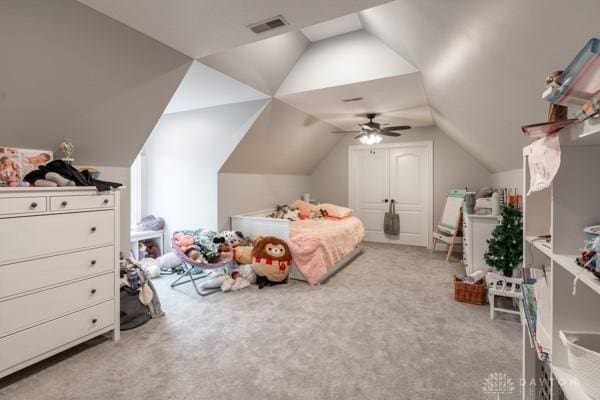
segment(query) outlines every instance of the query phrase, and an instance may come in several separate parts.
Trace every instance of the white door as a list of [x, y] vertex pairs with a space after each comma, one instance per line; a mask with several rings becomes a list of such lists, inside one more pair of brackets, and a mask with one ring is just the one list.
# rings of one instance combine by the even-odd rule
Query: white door
[[[350, 177], [349, 187], [350, 206], [365, 225], [365, 240], [369, 241], [419, 246], [428, 246], [431, 226], [432, 198], [432, 146], [430, 142], [421, 142], [371, 146], [358, 146], [350, 148]], [[395, 199], [396, 212], [400, 215], [400, 234], [393, 236], [385, 235], [383, 231], [384, 213], [388, 211], [390, 199]]]
[[400, 234], [396, 237], [388, 237], [390, 242], [408, 245], [423, 246], [428, 246], [429, 192], [429, 150], [427, 145], [416, 145], [408, 147], [394, 148], [390, 149], [390, 199], [394, 200], [396, 209], [400, 220]]
[[389, 198], [389, 151], [385, 149], [353, 149], [350, 153], [350, 187], [350, 204], [357, 216], [363, 222], [365, 229], [365, 241], [387, 242], [386, 236], [383, 232], [383, 221], [387, 206], [385, 200]]

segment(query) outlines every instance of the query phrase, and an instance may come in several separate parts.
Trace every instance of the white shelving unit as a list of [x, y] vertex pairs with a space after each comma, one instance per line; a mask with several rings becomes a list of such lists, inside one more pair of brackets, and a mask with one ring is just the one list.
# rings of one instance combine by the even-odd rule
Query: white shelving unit
[[[568, 365], [567, 352], [558, 335], [559, 330], [586, 331], [600, 331], [600, 314], [597, 307], [600, 302], [600, 281], [590, 272], [582, 269], [575, 262], [576, 256], [584, 241], [583, 227], [600, 223], [600, 186], [592, 175], [600, 166], [600, 118], [595, 118], [560, 131], [561, 151], [561, 166], [550, 188], [532, 194], [524, 199], [524, 267], [531, 267], [536, 280], [536, 294], [542, 302], [542, 310], [538, 309], [538, 330], [549, 332], [550, 342], [545, 344], [550, 350], [550, 365], [553, 377], [550, 383], [550, 399], [559, 399], [559, 387], [568, 400], [590, 399], [583, 390]], [[537, 358], [536, 350], [531, 347], [528, 330], [524, 325], [523, 334], [523, 382], [535, 381], [538, 386], [541, 372], [541, 363]], [[524, 173], [524, 187], [526, 191], [529, 186], [528, 153], [527, 147], [523, 149]], [[523, 400], [546, 399], [536, 391], [523, 390]], [[577, 293], [573, 295], [573, 280], [578, 276]], [[550, 244], [540, 237], [549, 233], [552, 239]]]

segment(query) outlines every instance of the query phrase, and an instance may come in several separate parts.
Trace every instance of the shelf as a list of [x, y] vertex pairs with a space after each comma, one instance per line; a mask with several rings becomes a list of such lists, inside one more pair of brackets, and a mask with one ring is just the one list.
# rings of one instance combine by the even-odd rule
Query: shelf
[[586, 120], [586, 121], [579, 123], [573, 125], [560, 131], [561, 139], [561, 145], [570, 146], [587, 146], [600, 145], [600, 117], [594, 117]]
[[585, 394], [579, 383], [575, 377], [570, 369], [553, 366], [552, 370], [557, 382], [560, 386], [565, 395], [568, 400], [592, 400], [592, 398]]
[[597, 293], [600, 294], [600, 280], [591, 272], [582, 268], [576, 264], [575, 260], [577, 256], [573, 255], [555, 254], [553, 257], [554, 261], [565, 269], [573, 275], [575, 276], [579, 276], [579, 281], [589, 287]]
[[526, 236], [526, 241], [532, 245], [533, 247], [537, 249], [549, 258], [552, 258], [552, 251], [551, 244], [549, 243], [544, 239], [537, 236]]

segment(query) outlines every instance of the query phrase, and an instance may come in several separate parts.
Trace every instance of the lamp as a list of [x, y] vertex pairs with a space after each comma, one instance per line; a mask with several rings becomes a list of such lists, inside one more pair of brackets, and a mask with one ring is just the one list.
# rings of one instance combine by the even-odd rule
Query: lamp
[[371, 145], [380, 143], [382, 141], [383, 137], [377, 133], [368, 133], [360, 137], [360, 141], [362, 144]]

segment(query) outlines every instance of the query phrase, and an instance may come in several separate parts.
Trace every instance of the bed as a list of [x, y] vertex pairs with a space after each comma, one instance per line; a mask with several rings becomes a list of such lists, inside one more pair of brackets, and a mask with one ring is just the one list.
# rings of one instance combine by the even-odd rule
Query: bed
[[293, 261], [289, 278], [306, 281], [313, 286], [322, 283], [347, 265], [361, 253], [360, 245], [364, 236], [364, 227], [358, 218], [352, 217], [337, 221], [325, 220], [312, 220], [292, 221], [265, 217], [274, 210], [261, 211], [234, 216], [231, 219], [232, 229], [252, 238], [259, 236], [274, 236], [286, 241], [292, 253]]

